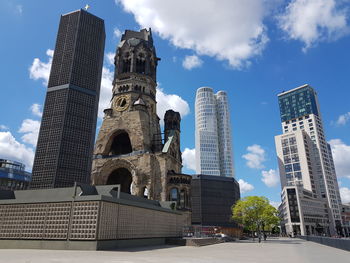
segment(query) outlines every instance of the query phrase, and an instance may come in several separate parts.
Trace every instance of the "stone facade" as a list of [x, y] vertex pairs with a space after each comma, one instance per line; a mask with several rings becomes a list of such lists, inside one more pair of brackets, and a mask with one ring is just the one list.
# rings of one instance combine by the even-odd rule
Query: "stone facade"
[[[167, 201], [171, 200], [169, 186], [170, 177], [181, 174], [182, 162], [180, 148], [180, 114], [171, 110], [167, 111], [164, 120], [165, 126], [164, 137], [162, 135], [156, 108], [156, 70], [159, 59], [156, 55], [151, 32], [144, 29], [139, 32], [126, 30], [117, 49], [115, 59], [115, 74], [113, 84], [113, 95], [110, 108], [104, 110], [105, 115], [95, 146], [92, 173], [92, 185], [121, 184], [121, 191], [155, 200]], [[178, 185], [186, 194], [189, 199], [190, 191], [188, 186], [184, 187]], [[190, 176], [182, 175], [186, 177], [190, 180]]]

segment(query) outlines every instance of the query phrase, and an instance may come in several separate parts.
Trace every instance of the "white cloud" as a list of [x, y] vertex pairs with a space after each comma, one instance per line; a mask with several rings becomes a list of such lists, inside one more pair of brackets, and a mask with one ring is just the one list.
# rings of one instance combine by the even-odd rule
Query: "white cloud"
[[278, 208], [281, 203], [279, 200], [279, 202], [277, 201], [269, 201], [270, 205], [271, 205], [277, 209], [278, 209]]
[[340, 125], [345, 125], [350, 119], [350, 112], [348, 112], [344, 114], [339, 116], [337, 121], [336, 124], [342, 126]]
[[102, 119], [104, 115], [103, 110], [110, 107], [110, 101], [112, 97], [112, 84], [114, 76], [114, 72], [110, 70], [106, 67], [103, 67], [102, 74], [101, 85], [99, 102], [98, 117]]
[[35, 104], [31, 105], [30, 109], [33, 115], [37, 116], [38, 117], [42, 117], [42, 106], [40, 104], [34, 103]]
[[276, 170], [272, 169], [268, 170], [270, 171], [262, 171], [262, 181], [266, 186], [271, 187], [277, 186], [277, 185], [279, 182], [279, 177]]
[[241, 179], [239, 179], [238, 182], [240, 186], [240, 191], [242, 194], [253, 190], [254, 188], [254, 186], [245, 181]]
[[33, 149], [22, 144], [17, 141], [10, 132], [6, 131], [8, 132], [0, 132], [0, 158], [3, 158], [18, 161], [24, 163], [26, 166], [27, 170], [31, 170], [34, 158], [34, 153]]
[[106, 58], [109, 65], [114, 65], [114, 61], [115, 53], [111, 52], [109, 52], [106, 54]]
[[33, 145], [35, 148], [36, 146], [38, 137], [40, 126], [40, 121], [38, 121], [30, 119], [25, 119], [22, 123], [20, 128], [18, 132], [24, 134], [21, 138], [23, 142]]
[[341, 198], [343, 204], [348, 203], [350, 203], [350, 189], [346, 187], [342, 187], [339, 189]]
[[180, 113], [181, 117], [182, 118], [188, 114], [189, 114], [190, 110], [189, 105], [186, 101], [179, 96], [175, 94], [166, 94], [161, 88], [157, 88], [156, 98], [157, 102], [157, 114], [161, 120], [161, 123], [163, 123], [164, 115], [167, 110], [171, 109], [175, 111]]
[[271, 4], [260, 0], [221, 0], [219, 3], [214, 0], [180, 0], [174, 1], [154, 0], [150, 1], [138, 0], [116, 0], [116, 3], [121, 3], [125, 11], [133, 14], [138, 24], [142, 27], [147, 28], [151, 27], [156, 32], [164, 39], [168, 39], [174, 46], [193, 50], [199, 55], [207, 55], [215, 58], [219, 60], [226, 60], [233, 68], [240, 68], [249, 65], [249, 60], [258, 55], [260, 55], [268, 40], [266, 27], [263, 23], [264, 18], [269, 14]]
[[46, 53], [48, 57], [48, 62], [43, 62], [38, 58], [36, 58], [34, 59], [32, 64], [29, 69], [30, 77], [32, 79], [37, 80], [42, 79], [43, 81], [43, 85], [47, 85], [49, 77], [52, 61], [52, 59], [54, 51], [50, 49], [49, 48], [46, 52]]
[[285, 31], [290, 39], [299, 40], [304, 42], [305, 46], [303, 49], [304, 52], [318, 42], [328, 40], [335, 40], [349, 32], [346, 19], [346, 9], [342, 9], [339, 5], [341, 1], [331, 0], [292, 0], [287, 7], [284, 14], [278, 17], [280, 28]]
[[0, 130], [8, 130], [9, 128], [5, 125], [0, 125]]
[[350, 178], [350, 146], [345, 144], [342, 140], [338, 139], [334, 139], [329, 141], [329, 143], [331, 146], [332, 153], [334, 161], [337, 174], [338, 177], [346, 177]]
[[265, 151], [260, 145], [254, 144], [255, 145], [248, 146], [247, 149], [248, 153], [242, 156], [247, 162], [246, 163], [247, 166], [254, 169], [263, 169], [264, 167], [263, 163], [266, 159], [265, 158]]
[[122, 36], [122, 31], [120, 30], [116, 27], [115, 26], [113, 33], [114, 37], [119, 38]]
[[184, 167], [190, 170], [195, 171], [196, 171], [195, 156], [195, 149], [193, 149], [185, 148], [185, 149], [182, 153], [182, 158]]
[[198, 56], [194, 55], [190, 56], [186, 56], [183, 61], [182, 64], [182, 65], [185, 69], [190, 70], [194, 68], [197, 68], [202, 66], [203, 62]]

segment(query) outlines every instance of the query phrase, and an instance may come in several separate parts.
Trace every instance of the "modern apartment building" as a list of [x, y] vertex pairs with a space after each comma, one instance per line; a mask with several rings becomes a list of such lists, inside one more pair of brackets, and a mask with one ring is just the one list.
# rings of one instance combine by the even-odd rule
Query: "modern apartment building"
[[[282, 194], [282, 202], [281, 209], [286, 209], [282, 213], [287, 233], [307, 235], [308, 234], [328, 234], [332, 235], [341, 233], [341, 202], [338, 184], [331, 151], [330, 147], [327, 143], [325, 138], [321, 114], [316, 92], [310, 85], [304, 85], [282, 93], [278, 95], [283, 134], [275, 137], [276, 148], [278, 159], [281, 182]], [[292, 196], [295, 196], [295, 200], [288, 201]]]
[[103, 20], [83, 10], [78, 10], [61, 16], [45, 102], [33, 168], [33, 179], [30, 188], [52, 188], [73, 186], [74, 182], [89, 183], [90, 177], [96, 125], [104, 51], [105, 33]]
[[197, 90], [195, 105], [195, 118], [196, 126], [195, 137], [196, 159], [196, 173], [199, 174], [230, 177], [234, 177], [232, 145], [232, 141], [229, 106], [226, 91], [220, 91], [214, 95], [213, 89], [208, 87], [202, 87]]

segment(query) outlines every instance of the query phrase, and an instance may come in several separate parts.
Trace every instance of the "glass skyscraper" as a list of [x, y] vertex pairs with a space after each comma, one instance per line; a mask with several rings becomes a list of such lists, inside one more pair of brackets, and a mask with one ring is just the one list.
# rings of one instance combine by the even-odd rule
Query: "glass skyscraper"
[[[283, 134], [275, 137], [277, 155], [278, 157], [282, 191], [282, 205], [284, 212], [285, 221], [289, 221], [290, 232], [315, 235], [320, 234], [340, 234], [341, 230], [341, 202], [338, 184], [331, 150], [326, 140], [317, 95], [314, 89], [308, 85], [303, 86], [281, 93], [278, 96]], [[290, 192], [294, 192], [297, 201], [287, 200], [291, 196]], [[300, 206], [295, 206], [297, 202]]]
[[196, 149], [196, 173], [199, 174], [221, 176], [234, 177], [232, 143], [232, 138], [230, 126], [230, 117], [228, 101], [226, 92], [220, 91], [216, 94], [214, 94], [213, 89], [208, 87], [203, 87], [198, 89], [196, 94], [195, 109], [196, 129], [195, 133]]
[[94, 144], [103, 60], [105, 36], [104, 21], [84, 10], [79, 10], [61, 16], [46, 97], [33, 167], [31, 188], [48, 188], [73, 186], [74, 182], [89, 183], [90, 179], [92, 160], [92, 153]]

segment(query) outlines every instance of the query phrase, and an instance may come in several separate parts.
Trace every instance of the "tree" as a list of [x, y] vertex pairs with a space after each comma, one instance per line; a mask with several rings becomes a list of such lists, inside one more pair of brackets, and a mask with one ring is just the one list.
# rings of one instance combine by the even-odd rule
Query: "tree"
[[259, 243], [261, 239], [261, 229], [263, 231], [272, 229], [273, 226], [278, 224], [279, 220], [278, 213], [277, 209], [270, 205], [268, 200], [266, 197], [252, 196], [248, 196], [238, 201], [232, 208], [232, 217], [236, 222], [241, 224], [245, 227], [252, 232], [257, 230], [259, 238]]

